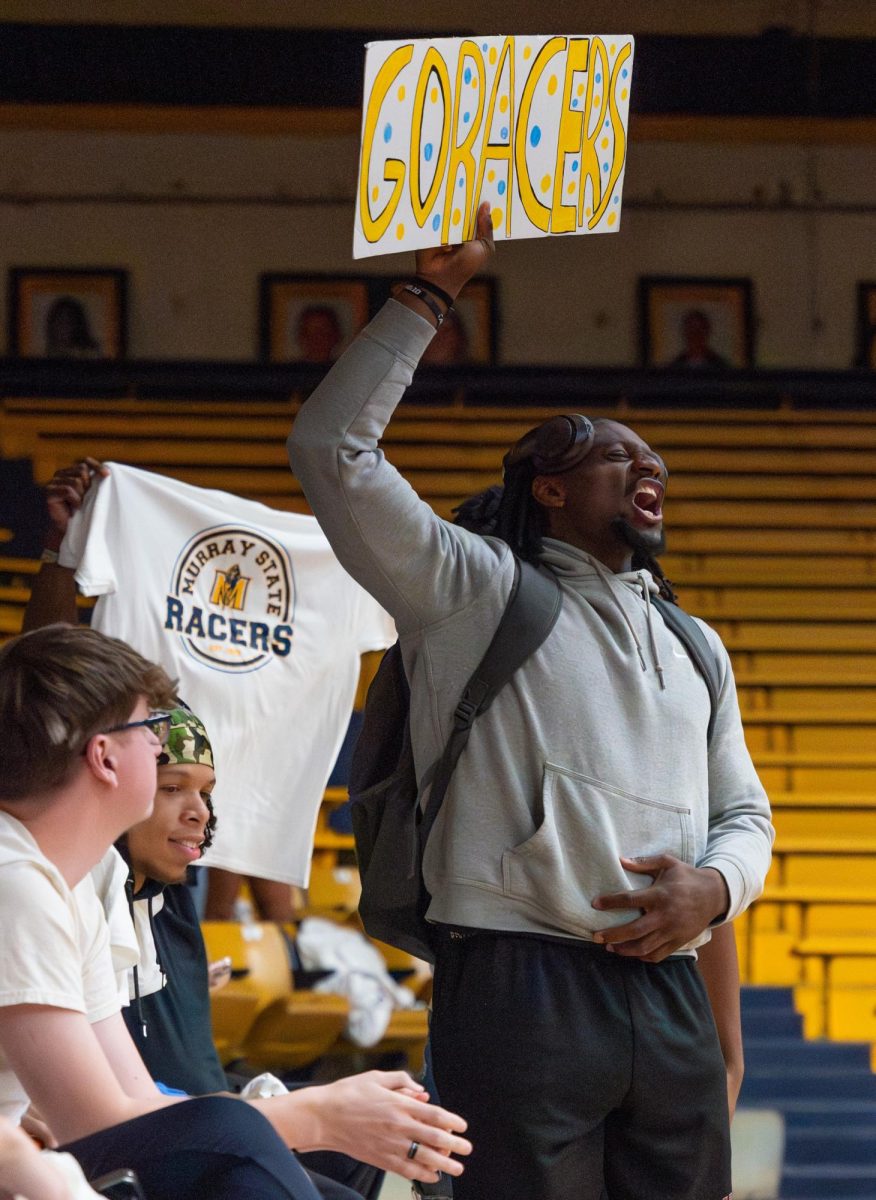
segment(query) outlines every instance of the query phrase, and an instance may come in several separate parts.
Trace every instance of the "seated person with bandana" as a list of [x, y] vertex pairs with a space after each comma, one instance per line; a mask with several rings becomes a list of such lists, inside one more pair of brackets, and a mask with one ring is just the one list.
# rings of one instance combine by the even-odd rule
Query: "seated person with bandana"
[[[120, 931], [114, 950], [116, 967], [123, 972], [130, 1002], [122, 1011], [125, 1023], [152, 1077], [164, 1091], [196, 1095], [226, 1091], [228, 1084], [211, 1035], [208, 960], [191, 892], [185, 881], [190, 867], [209, 847], [216, 824], [211, 795], [215, 782], [212, 746], [202, 721], [182, 705], [171, 711], [170, 735], [158, 759], [157, 784], [154, 808], [148, 819], [133, 827], [116, 843], [124, 865], [114, 849], [94, 871], [94, 880], [111, 928]], [[325, 1151], [298, 1156], [324, 1200], [337, 1195], [335, 1181], [371, 1200], [378, 1195], [384, 1172], [343, 1155]], [[124, 902], [123, 887], [136, 934], [137, 964], [126, 956], [125, 933], [131, 928], [120, 909]]]

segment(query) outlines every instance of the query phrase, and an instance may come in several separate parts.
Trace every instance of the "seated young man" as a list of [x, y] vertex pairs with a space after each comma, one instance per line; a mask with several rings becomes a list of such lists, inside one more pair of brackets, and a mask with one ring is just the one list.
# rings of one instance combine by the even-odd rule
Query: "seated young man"
[[271, 1099], [248, 1101], [219, 1096], [183, 1100], [162, 1095], [155, 1086], [121, 1019], [105, 919], [88, 873], [124, 831], [148, 817], [155, 797], [157, 757], [170, 728], [167, 714], [154, 712], [173, 703], [173, 685], [164, 672], [121, 642], [85, 628], [53, 626], [13, 639], [0, 650], [0, 1001], [0, 1114], [17, 1121], [31, 1100], [61, 1144], [78, 1159], [89, 1179], [121, 1166], [136, 1169], [150, 1200], [232, 1200], [315, 1199], [319, 1195], [288, 1148], [340, 1150], [411, 1178], [434, 1181], [439, 1170], [457, 1176], [463, 1167], [449, 1155], [470, 1152], [461, 1117], [421, 1102], [418, 1087], [405, 1073], [373, 1073]]
[[[140, 963], [128, 971], [130, 1004], [123, 1009], [124, 1021], [154, 1081], [194, 1096], [224, 1091], [227, 1081], [212, 1039], [207, 955], [190, 890], [185, 882], [188, 869], [208, 849], [216, 823], [211, 796], [215, 781], [212, 747], [202, 721], [186, 707], [177, 707], [170, 712], [170, 735], [158, 758], [157, 787], [152, 815], [130, 829], [116, 845], [130, 868], [125, 886], [105, 858], [95, 874], [99, 898], [109, 915], [123, 900], [121, 889], [124, 885], [136, 932]], [[348, 1157], [323, 1151], [299, 1156], [322, 1196], [330, 1200], [339, 1181], [370, 1200], [379, 1193], [383, 1172]]]
[[[127, 831], [115, 845], [127, 868], [127, 878], [107, 869], [111, 860], [108, 855], [94, 872], [97, 893], [109, 917], [123, 901], [134, 921], [139, 963], [126, 971], [126, 988], [130, 1003], [122, 1011], [123, 1019], [154, 1081], [194, 1096], [227, 1089], [227, 1082], [212, 1041], [207, 956], [191, 891], [186, 882], [189, 865], [200, 860], [211, 843], [216, 822], [211, 796], [215, 781], [212, 748], [200, 718], [182, 706], [170, 711], [170, 734], [158, 758], [156, 798], [150, 816]], [[117, 974], [127, 966], [124, 960], [115, 963]]]

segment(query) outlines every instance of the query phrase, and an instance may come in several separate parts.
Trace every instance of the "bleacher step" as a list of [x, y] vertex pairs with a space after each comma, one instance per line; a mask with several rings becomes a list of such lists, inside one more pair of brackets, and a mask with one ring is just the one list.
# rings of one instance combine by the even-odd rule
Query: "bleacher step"
[[794, 1011], [774, 1010], [766, 1009], [749, 1013], [742, 1011], [742, 1031], [746, 1045], [751, 1039], [779, 1041], [784, 1043], [802, 1040], [802, 1016]]
[[786, 1163], [780, 1193], [782, 1200], [793, 1197], [805, 1200], [829, 1194], [832, 1200], [861, 1200], [876, 1193], [876, 1168], [871, 1166], [859, 1167], [836, 1163], [797, 1167]]
[[831, 1127], [841, 1130], [850, 1125], [865, 1125], [876, 1131], [876, 1100], [859, 1101], [842, 1099], [834, 1100], [820, 1099], [789, 1099], [782, 1102], [781, 1111], [785, 1119], [786, 1131]]
[[747, 1067], [742, 1089], [742, 1096], [746, 1104], [753, 1106], [765, 1104], [783, 1109], [785, 1102], [793, 1097], [811, 1099], [876, 1100], [876, 1077], [868, 1070], [828, 1070], [817, 1068], [793, 1070], [783, 1069], [761, 1070], [755, 1065]]
[[867, 1165], [876, 1170], [876, 1127], [862, 1123], [845, 1125], [841, 1128], [814, 1125], [806, 1128], [791, 1128], [786, 1131], [786, 1161], [794, 1166], [815, 1165], [839, 1161], [849, 1165]]
[[743, 1015], [757, 1011], [780, 1009], [794, 1013], [793, 992], [790, 987], [772, 987], [742, 986], [741, 991], [741, 1000]]
[[746, 1037], [745, 1044], [747, 1070], [754, 1074], [763, 1071], [770, 1071], [851, 1070], [870, 1071], [870, 1045], [862, 1042], [798, 1041], [787, 1037], [779, 1038]]

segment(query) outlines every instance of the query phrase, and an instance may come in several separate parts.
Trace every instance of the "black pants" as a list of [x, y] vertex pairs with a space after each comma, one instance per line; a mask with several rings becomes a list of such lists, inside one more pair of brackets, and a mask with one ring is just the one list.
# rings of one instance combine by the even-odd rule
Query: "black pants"
[[435, 1075], [442, 1104], [466, 1117], [474, 1150], [454, 1188], [454, 1200], [603, 1200], [723, 1200], [730, 1191], [729, 1133], [725, 1070], [704, 984], [692, 959], [681, 956], [656, 965], [618, 957], [600, 947], [517, 935], [481, 933], [458, 940], [442, 934], [436, 965], [431, 1036]]
[[[206, 1097], [188, 1100], [110, 1128], [61, 1147], [76, 1157], [89, 1180], [120, 1167], [132, 1168], [138, 1175], [149, 1200], [306, 1200], [320, 1200], [320, 1192], [265, 1118], [247, 1103], [227, 1097]], [[339, 1184], [332, 1184], [323, 1194], [334, 1200], [357, 1200], [358, 1194]]]
[[385, 1176], [382, 1170], [339, 1153], [328, 1151], [316, 1151], [297, 1154], [297, 1157], [316, 1186], [322, 1200], [344, 1200], [352, 1192], [366, 1200], [378, 1200]]

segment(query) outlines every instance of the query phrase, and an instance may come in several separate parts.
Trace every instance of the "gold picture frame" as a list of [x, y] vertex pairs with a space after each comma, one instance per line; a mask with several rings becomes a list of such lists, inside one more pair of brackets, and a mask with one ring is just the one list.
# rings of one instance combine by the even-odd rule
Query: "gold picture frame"
[[16, 357], [63, 359], [122, 359], [127, 348], [127, 271], [114, 268], [14, 267], [9, 273], [9, 354]]

